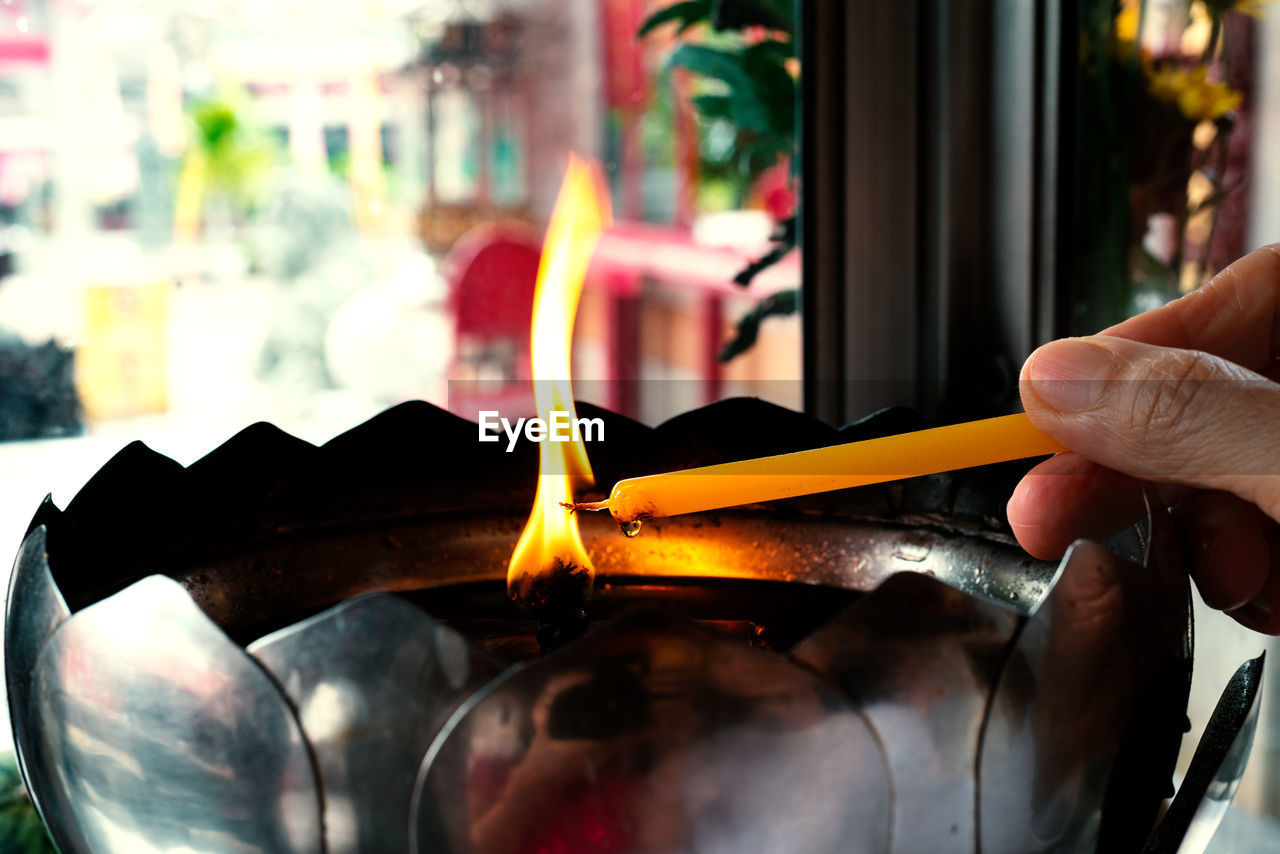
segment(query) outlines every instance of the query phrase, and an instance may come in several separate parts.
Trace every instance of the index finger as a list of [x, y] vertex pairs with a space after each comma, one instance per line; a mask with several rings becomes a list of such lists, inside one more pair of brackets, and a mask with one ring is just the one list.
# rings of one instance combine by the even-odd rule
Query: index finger
[[1204, 351], [1260, 373], [1270, 373], [1280, 358], [1280, 244], [1271, 244], [1248, 254], [1221, 271], [1206, 285], [1160, 308], [1149, 311], [1111, 327], [1101, 333], [1159, 346]]

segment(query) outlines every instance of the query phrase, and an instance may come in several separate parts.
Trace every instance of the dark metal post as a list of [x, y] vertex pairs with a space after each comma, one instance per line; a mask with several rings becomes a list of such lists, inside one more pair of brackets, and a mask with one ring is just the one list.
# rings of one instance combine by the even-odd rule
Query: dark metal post
[[1059, 330], [1056, 282], [1059, 278], [1058, 191], [1064, 153], [1059, 145], [1063, 16], [1061, 0], [1033, 4], [1012, 0], [870, 0], [852, 7], [839, 0], [805, 0], [802, 4], [803, 95], [802, 142], [806, 408], [836, 424], [888, 405], [905, 403], [940, 421], [996, 414], [1016, 405], [1016, 371], [1031, 348]]

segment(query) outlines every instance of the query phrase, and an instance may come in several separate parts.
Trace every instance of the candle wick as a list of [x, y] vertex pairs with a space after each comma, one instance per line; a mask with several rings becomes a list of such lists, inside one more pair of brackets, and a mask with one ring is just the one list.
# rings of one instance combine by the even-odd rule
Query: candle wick
[[535, 617], [535, 637], [542, 652], [548, 653], [584, 635], [589, 625], [586, 602], [591, 593], [592, 575], [589, 569], [558, 557], [536, 577], [526, 575], [520, 579], [519, 591], [514, 598]]
[[581, 510], [592, 511], [604, 511], [609, 509], [608, 501], [597, 501], [595, 502], [560, 502], [561, 506], [565, 507], [571, 513], [575, 513]]

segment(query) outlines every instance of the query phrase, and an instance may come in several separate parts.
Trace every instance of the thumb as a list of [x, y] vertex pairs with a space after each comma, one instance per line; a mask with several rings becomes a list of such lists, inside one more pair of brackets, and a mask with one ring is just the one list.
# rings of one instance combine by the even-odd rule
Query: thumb
[[1024, 407], [1036, 426], [1074, 451], [1109, 468], [1140, 478], [1229, 491], [1258, 505], [1274, 519], [1280, 518], [1280, 384], [1218, 357], [1203, 352], [1159, 347], [1107, 335], [1052, 341], [1034, 352], [1023, 367], [1020, 385]]

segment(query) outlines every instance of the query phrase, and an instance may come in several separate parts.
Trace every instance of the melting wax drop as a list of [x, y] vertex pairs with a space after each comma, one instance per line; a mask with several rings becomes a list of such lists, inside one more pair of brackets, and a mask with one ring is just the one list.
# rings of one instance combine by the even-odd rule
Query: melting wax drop
[[627, 538], [635, 538], [640, 532], [642, 525], [641, 520], [633, 520], [631, 521], [622, 521], [618, 523], [621, 531]]

